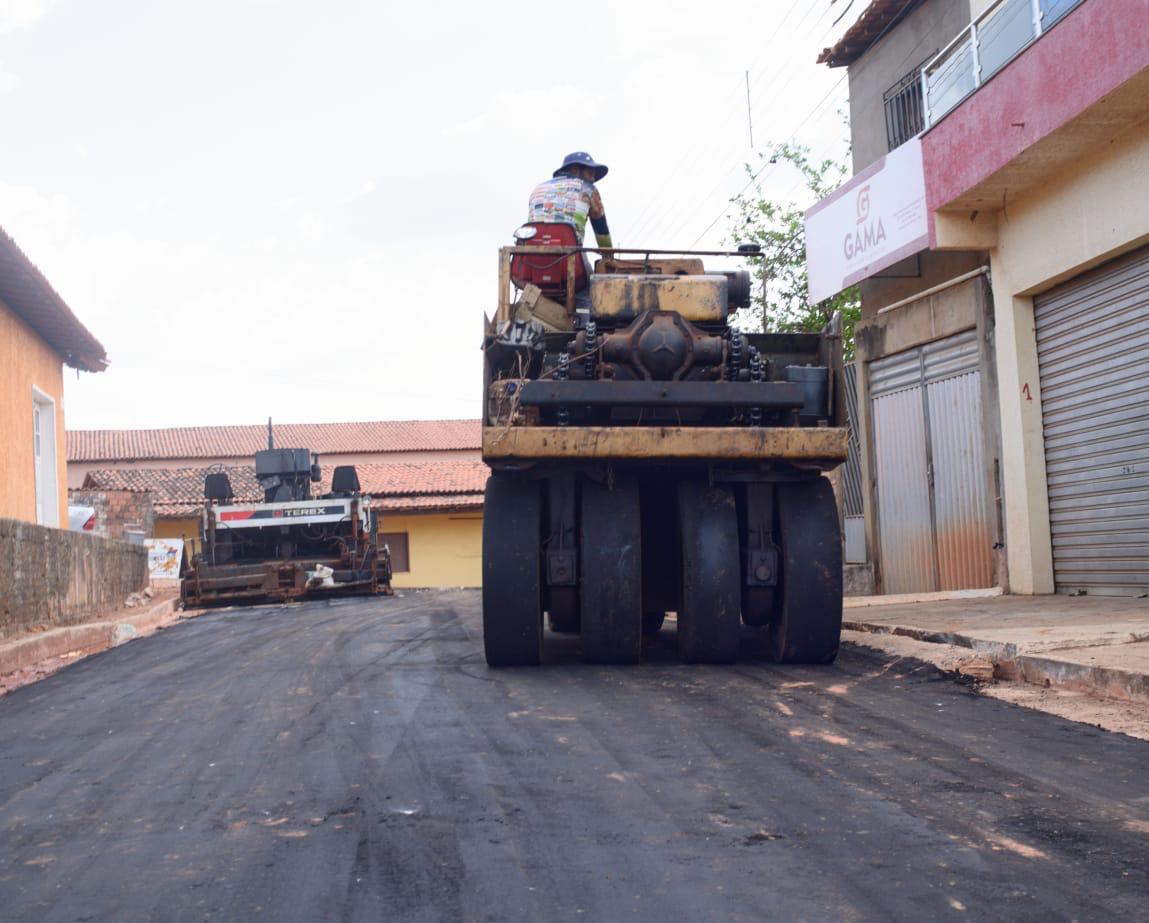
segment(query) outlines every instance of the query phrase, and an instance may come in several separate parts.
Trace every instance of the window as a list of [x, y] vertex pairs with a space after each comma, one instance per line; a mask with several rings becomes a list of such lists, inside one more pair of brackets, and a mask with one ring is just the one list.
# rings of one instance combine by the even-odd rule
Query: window
[[379, 533], [379, 545], [387, 545], [390, 550], [392, 573], [405, 573], [410, 571], [410, 565], [408, 541], [408, 533], [404, 532]]
[[1017, 56], [1024, 47], [1035, 39], [1032, 0], [1005, 0], [980, 20], [978, 26], [978, 64], [980, 68], [980, 83], [985, 81]]
[[1041, 0], [1040, 4], [1042, 16], [1042, 27], [1043, 31], [1049, 28], [1080, 2], [1080, 0]]
[[893, 150], [922, 131], [924, 127], [924, 113], [922, 99], [922, 89], [919, 65], [904, 76], [883, 94], [888, 149]]
[[33, 446], [36, 522], [42, 525], [55, 527], [59, 525], [59, 487], [57, 473], [56, 426], [55, 403], [50, 396], [33, 387]]

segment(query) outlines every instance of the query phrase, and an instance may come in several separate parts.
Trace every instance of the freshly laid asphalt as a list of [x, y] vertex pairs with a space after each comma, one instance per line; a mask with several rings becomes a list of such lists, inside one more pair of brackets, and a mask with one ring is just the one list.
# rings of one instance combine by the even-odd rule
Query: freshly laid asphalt
[[831, 668], [780, 667], [765, 661], [763, 639], [747, 632], [737, 667], [686, 667], [675, 659], [673, 624], [663, 629], [639, 667], [590, 667], [579, 662], [578, 639], [548, 635], [547, 666], [494, 672], [483, 663], [477, 592], [455, 591], [211, 613], [83, 661], [0, 700], [0, 918], [27, 920], [616, 920], [1142, 919], [1149, 904], [1149, 744], [979, 696], [926, 666], [847, 649]]

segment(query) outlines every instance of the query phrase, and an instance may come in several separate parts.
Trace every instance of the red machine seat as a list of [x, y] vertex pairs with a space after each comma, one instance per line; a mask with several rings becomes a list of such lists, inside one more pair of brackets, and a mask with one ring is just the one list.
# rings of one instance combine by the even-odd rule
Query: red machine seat
[[[521, 290], [528, 284], [535, 284], [549, 299], [566, 300], [569, 257], [552, 254], [529, 255], [517, 254], [512, 257], [510, 270], [512, 282]], [[519, 247], [567, 247], [574, 248], [579, 246], [574, 227], [568, 224], [554, 223], [530, 223], [524, 226], [536, 228], [536, 236], [524, 241], [516, 241]], [[588, 271], [585, 258], [581, 253], [574, 256], [574, 292], [584, 291], [588, 284]]]

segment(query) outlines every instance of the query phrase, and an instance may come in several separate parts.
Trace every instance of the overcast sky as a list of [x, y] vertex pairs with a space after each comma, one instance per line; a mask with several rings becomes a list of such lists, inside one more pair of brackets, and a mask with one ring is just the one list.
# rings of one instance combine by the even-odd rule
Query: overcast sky
[[[867, 4], [860, 1], [832, 28], [847, 0], [712, 0], [708, 2], [520, 3], [240, 0], [0, 0], [0, 221], [107, 349], [112, 366], [100, 375], [67, 373], [66, 418], [69, 429], [249, 423], [471, 417], [479, 412], [481, 314], [495, 305], [497, 249], [524, 218], [527, 193], [572, 150], [586, 149], [612, 169], [600, 188], [617, 245], [715, 246], [731, 229], [721, 213], [746, 180], [740, 165], [792, 136], [826, 154], [844, 152], [845, 73], [813, 62]], [[796, 196], [796, 175], [782, 166], [763, 173], [773, 194]], [[749, 146], [745, 78], [749, 69], [755, 154]]]

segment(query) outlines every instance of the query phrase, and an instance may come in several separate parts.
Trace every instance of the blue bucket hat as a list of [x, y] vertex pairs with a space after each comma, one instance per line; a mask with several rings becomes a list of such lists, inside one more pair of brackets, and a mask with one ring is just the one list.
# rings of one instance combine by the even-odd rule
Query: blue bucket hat
[[561, 167], [554, 171], [553, 176], [556, 177], [563, 173], [569, 166], [576, 166], [589, 167], [595, 171], [595, 181], [601, 180], [608, 172], [608, 166], [597, 163], [587, 152], [574, 152], [567, 155], [564, 159]]

